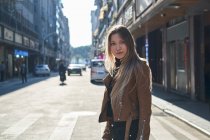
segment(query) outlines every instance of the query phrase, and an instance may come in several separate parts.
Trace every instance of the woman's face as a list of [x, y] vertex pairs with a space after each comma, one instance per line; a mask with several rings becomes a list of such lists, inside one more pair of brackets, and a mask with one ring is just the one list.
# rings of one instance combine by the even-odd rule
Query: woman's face
[[111, 34], [110, 47], [111, 52], [116, 58], [121, 59], [126, 55], [127, 51], [127, 49], [128, 49], [126, 44], [125, 43], [125, 42], [120, 36], [118, 33], [116, 33], [112, 35]]

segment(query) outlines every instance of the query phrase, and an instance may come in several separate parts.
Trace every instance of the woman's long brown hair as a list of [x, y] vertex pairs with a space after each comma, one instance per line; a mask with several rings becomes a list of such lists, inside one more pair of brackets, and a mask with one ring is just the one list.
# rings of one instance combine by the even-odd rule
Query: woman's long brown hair
[[114, 25], [109, 31], [107, 38], [106, 51], [105, 50], [106, 55], [105, 62], [105, 66], [109, 73], [112, 75], [115, 67], [115, 58], [113, 54], [111, 53], [110, 44], [112, 35], [117, 34], [123, 39], [127, 47], [127, 51], [128, 50], [126, 54], [121, 60], [121, 64], [117, 74], [115, 78], [116, 78], [117, 82], [112, 91], [112, 93], [115, 93], [116, 91], [120, 94], [123, 94], [124, 87], [127, 85], [131, 78], [132, 74], [137, 67], [140, 67], [140, 74], [143, 73], [143, 72], [140, 65], [141, 65], [141, 61], [146, 61], [141, 58], [138, 55], [136, 51], [135, 43], [132, 35], [128, 29], [125, 26], [121, 25]]

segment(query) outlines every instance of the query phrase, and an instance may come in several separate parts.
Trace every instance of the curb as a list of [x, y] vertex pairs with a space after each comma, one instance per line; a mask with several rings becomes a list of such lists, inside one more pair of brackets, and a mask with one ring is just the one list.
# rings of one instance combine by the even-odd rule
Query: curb
[[167, 114], [176, 118], [180, 120], [190, 126], [194, 128], [208, 137], [210, 137], [210, 132], [207, 131], [202, 128], [201, 128], [196, 125], [192, 123], [180, 116], [176, 114], [169, 110], [165, 109], [163, 109], [159, 106], [155, 104], [153, 104], [153, 105], [161, 110]]

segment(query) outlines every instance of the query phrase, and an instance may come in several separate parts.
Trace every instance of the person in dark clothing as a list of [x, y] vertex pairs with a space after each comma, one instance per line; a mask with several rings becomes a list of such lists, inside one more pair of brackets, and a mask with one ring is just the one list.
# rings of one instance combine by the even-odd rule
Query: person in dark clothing
[[27, 81], [27, 69], [25, 64], [23, 63], [21, 66], [21, 70], [20, 71], [21, 75], [22, 83], [26, 83]]
[[[65, 76], [66, 70], [66, 68], [62, 62], [61, 63], [59, 66], [59, 69], [60, 81], [65, 81], [66, 79], [66, 74]], [[63, 78], [65, 79], [62, 79]]]

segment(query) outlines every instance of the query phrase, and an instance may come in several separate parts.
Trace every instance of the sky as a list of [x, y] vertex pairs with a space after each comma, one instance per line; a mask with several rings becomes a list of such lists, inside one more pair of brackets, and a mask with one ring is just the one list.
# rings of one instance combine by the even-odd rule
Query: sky
[[92, 41], [91, 21], [91, 10], [93, 10], [95, 9], [94, 4], [94, 0], [62, 0], [63, 6], [64, 6], [63, 10], [64, 14], [68, 19], [70, 32], [70, 43], [73, 47], [77, 47], [81, 46], [90, 45]]

